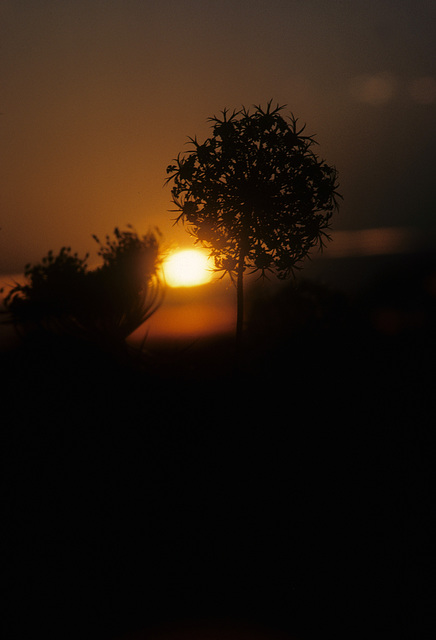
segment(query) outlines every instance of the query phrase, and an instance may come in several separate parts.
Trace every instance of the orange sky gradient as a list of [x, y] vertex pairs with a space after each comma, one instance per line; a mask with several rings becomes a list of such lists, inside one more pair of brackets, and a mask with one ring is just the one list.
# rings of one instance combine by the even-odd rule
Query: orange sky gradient
[[200, 1], [155, 3], [132, 0], [128, 2], [63, 2], [22, 0], [1, 2], [0, 18], [2, 97], [0, 107], [1, 162], [0, 181], [0, 273], [19, 273], [27, 262], [39, 261], [48, 250], [67, 245], [82, 253], [96, 251], [91, 235], [103, 236], [131, 222], [140, 233], [157, 224], [169, 244], [176, 241], [188, 247], [192, 243], [182, 228], [172, 227], [170, 189], [163, 187], [168, 163], [184, 148], [189, 135], [208, 136], [207, 118], [222, 109], [275, 101], [286, 105], [317, 137], [319, 154], [338, 168], [344, 203], [334, 221], [335, 229], [403, 226], [434, 230], [433, 183], [435, 164], [436, 59], [434, 55], [435, 4], [423, 1], [357, 0], [351, 3], [318, 1], [270, 0], [209, 3]]
[[[0, 273], [4, 282], [13, 273], [23, 273], [25, 263], [37, 263], [49, 251], [69, 245], [82, 256], [90, 252], [90, 267], [97, 258], [92, 234], [102, 237], [131, 223], [140, 234], [157, 225], [163, 233], [163, 247], [192, 248], [192, 240], [182, 226], [173, 227], [170, 187], [164, 187], [166, 168], [185, 146], [189, 136], [208, 137], [210, 129], [206, 118], [224, 109], [274, 101], [287, 106], [316, 137], [319, 155], [338, 168], [343, 204], [333, 220], [333, 241], [324, 253], [328, 258], [398, 252], [435, 238], [434, 193], [436, 126], [436, 58], [434, 54], [436, 4], [427, 1], [359, 0], [351, 3], [317, 0], [269, 0], [210, 3], [201, 1], [156, 3], [133, 0], [126, 2], [63, 2], [22, 0], [0, 3], [1, 73], [3, 88], [0, 110]], [[172, 304], [169, 297], [150, 323], [150, 334], [165, 331], [201, 333], [206, 325], [226, 330], [231, 323], [233, 303], [210, 297], [207, 310], [201, 307], [215, 285], [205, 285], [204, 299], [193, 301], [189, 314], [183, 303]]]

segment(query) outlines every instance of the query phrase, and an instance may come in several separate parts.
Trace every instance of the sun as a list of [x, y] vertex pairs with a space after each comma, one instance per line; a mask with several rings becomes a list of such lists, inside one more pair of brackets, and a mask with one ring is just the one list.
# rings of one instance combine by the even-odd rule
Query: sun
[[208, 257], [205, 253], [199, 250], [191, 249], [193, 250], [180, 250], [170, 255], [163, 263], [163, 268], [165, 279], [169, 286], [174, 287], [191, 287], [205, 284], [212, 279], [212, 273]]

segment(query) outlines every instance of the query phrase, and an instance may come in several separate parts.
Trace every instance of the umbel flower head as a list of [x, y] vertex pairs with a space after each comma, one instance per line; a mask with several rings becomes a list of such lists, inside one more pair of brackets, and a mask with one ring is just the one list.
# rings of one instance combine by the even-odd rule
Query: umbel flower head
[[313, 136], [304, 135], [305, 126], [300, 127], [295, 116], [283, 117], [284, 105], [273, 108], [270, 100], [265, 109], [257, 105], [251, 114], [246, 108], [230, 113], [225, 109], [219, 117], [211, 116], [212, 135], [201, 143], [196, 138], [188, 138], [192, 149], [179, 155], [167, 169], [169, 176], [167, 182], [172, 182], [172, 197], [177, 215], [176, 220], [185, 223], [197, 242], [209, 249], [217, 270], [240, 276], [245, 271], [265, 273], [273, 272], [280, 278], [288, 277], [313, 247], [323, 247], [331, 217], [338, 205], [337, 171], [314, 153], [313, 148], [316, 144]]

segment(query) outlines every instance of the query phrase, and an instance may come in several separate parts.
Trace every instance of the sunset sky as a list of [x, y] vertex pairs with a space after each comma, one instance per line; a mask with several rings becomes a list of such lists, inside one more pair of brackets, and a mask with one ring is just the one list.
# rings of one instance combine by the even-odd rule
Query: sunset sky
[[436, 3], [432, 0], [167, 0], [163, 2], [139, 0], [0, 0], [1, 81], [0, 274], [22, 272], [25, 263], [38, 260], [48, 251], [68, 244], [81, 253], [96, 250], [90, 235], [110, 233], [114, 227], [132, 223], [140, 233], [157, 224], [168, 242], [191, 243], [183, 230], [172, 228], [170, 188], [163, 188], [168, 163], [182, 150], [189, 135], [208, 136], [207, 118], [223, 109], [275, 101], [286, 105], [318, 137], [320, 155], [338, 168], [344, 202], [333, 226], [340, 231], [380, 227], [415, 228], [427, 234], [435, 230], [434, 188], [436, 125]]

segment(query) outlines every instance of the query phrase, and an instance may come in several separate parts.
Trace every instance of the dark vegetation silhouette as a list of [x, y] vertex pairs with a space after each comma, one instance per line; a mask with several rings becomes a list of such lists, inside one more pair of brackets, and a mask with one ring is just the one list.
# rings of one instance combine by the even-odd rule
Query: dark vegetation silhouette
[[6, 638], [30, 637], [36, 624], [46, 638], [91, 637], [100, 640], [152, 637], [155, 624], [224, 620], [231, 626], [241, 620], [267, 629], [282, 630], [294, 640], [387, 638], [408, 629], [410, 637], [424, 637], [410, 607], [413, 598], [428, 599], [423, 575], [434, 544], [426, 532], [431, 513], [430, 480], [434, 447], [435, 263], [414, 272], [410, 266], [379, 280], [360, 295], [348, 296], [318, 282], [299, 279], [248, 288], [246, 347], [249, 353], [243, 378], [228, 365], [233, 353], [233, 338], [201, 343], [158, 366], [133, 367], [112, 357], [94, 357], [89, 339], [85, 347], [63, 348], [50, 328], [50, 338], [33, 357], [19, 353], [2, 354], [2, 438], [4, 485], [5, 583], [4, 607], [9, 613]]
[[350, 330], [357, 331], [358, 325], [357, 316], [349, 299], [344, 293], [315, 280], [297, 278], [277, 288], [258, 287], [253, 289], [248, 300], [246, 340], [252, 354], [251, 361], [266, 358], [270, 360], [270, 368], [276, 357], [282, 357], [286, 354], [293, 359], [295, 371], [300, 371], [311, 367], [311, 362], [330, 357], [333, 344], [341, 351], [344, 344], [350, 340]]
[[209, 249], [217, 270], [229, 274], [237, 285], [237, 339], [240, 344], [243, 327], [244, 307], [243, 282], [245, 273], [274, 273], [280, 278], [289, 277], [313, 247], [321, 247], [328, 236], [326, 232], [339, 198], [336, 169], [317, 157], [313, 150], [314, 136], [302, 135], [305, 129], [293, 115], [285, 119], [281, 114], [283, 106], [272, 107], [271, 100], [264, 109], [258, 105], [252, 114], [244, 107], [239, 111], [223, 111], [221, 117], [214, 116], [208, 119], [212, 122], [212, 136], [201, 143], [195, 138], [189, 138], [193, 150], [181, 154], [166, 170], [170, 175], [167, 182], [172, 182], [172, 196], [178, 214], [176, 221], [186, 223], [190, 232], [201, 245]]
[[[394, 636], [423, 637], [423, 611], [415, 617], [411, 602], [427, 603], [433, 624], [433, 604], [425, 585], [426, 567], [434, 552], [427, 525], [432, 515], [431, 476], [434, 464], [434, 365], [436, 354], [436, 262], [399, 259], [402, 267], [382, 274], [363, 291], [346, 294], [318, 281], [301, 279], [255, 283], [247, 289], [246, 358], [243, 372], [232, 369], [233, 338], [216, 338], [140, 361], [118, 357], [118, 348], [132, 330], [155, 310], [163, 297], [158, 279], [159, 235], [117, 230], [98, 245], [102, 266], [90, 271], [85, 259], [65, 248], [26, 268], [27, 284], [14, 286], [7, 299], [7, 311], [23, 337], [24, 347], [2, 354], [1, 421], [4, 512], [5, 637], [20, 640], [38, 633], [46, 638], [119, 640], [143, 628], [134, 638], [156, 637], [155, 625], [225, 620], [230, 626], [242, 620], [298, 640], [388, 638]], [[245, 258], [245, 270], [276, 268], [253, 260], [266, 249], [258, 244]]]
[[88, 255], [81, 258], [68, 247], [63, 247], [57, 256], [51, 251], [36, 265], [27, 264], [24, 272], [27, 282], [23, 284], [16, 284], [5, 297], [4, 304], [8, 315], [6, 321], [12, 322], [17, 331], [28, 336], [43, 332], [63, 336], [67, 335], [92, 341], [103, 346], [118, 346], [124, 343], [125, 339], [154, 313], [162, 301], [163, 286], [158, 274], [159, 264], [159, 233], [150, 232], [141, 237], [131, 227], [124, 231], [115, 228], [113, 239], [108, 235], [103, 244], [97, 237], [93, 236], [99, 247], [98, 254], [102, 260], [102, 265], [90, 271], [87, 266]]

